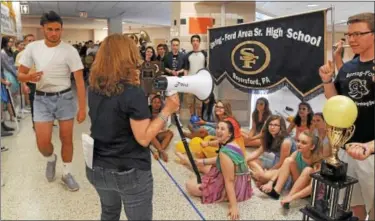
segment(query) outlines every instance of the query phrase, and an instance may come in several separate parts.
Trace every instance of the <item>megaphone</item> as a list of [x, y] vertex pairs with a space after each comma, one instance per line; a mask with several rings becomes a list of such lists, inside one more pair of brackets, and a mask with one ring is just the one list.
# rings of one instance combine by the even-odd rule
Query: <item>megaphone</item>
[[161, 90], [169, 92], [167, 95], [168, 96], [178, 92], [181, 93], [190, 93], [195, 95], [199, 100], [203, 101], [207, 100], [213, 91], [214, 87], [214, 82], [210, 73], [207, 69], [203, 68], [198, 71], [195, 75], [178, 77], [176, 76], [161, 76], [155, 79], [153, 86], [155, 90]]

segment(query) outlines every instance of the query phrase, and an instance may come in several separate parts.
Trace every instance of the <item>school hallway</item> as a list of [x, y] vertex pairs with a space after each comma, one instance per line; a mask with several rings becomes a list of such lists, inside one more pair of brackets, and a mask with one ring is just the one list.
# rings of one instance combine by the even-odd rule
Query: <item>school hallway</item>
[[[62, 164], [60, 153], [60, 146], [58, 127], [54, 127], [53, 134], [53, 142], [58, 159], [56, 170], [56, 178], [54, 182], [48, 183], [45, 176], [46, 161], [37, 150], [35, 137], [31, 123], [31, 116], [29, 115], [20, 122], [21, 129], [18, 134], [10, 137], [1, 138], [2, 145], [10, 149], [1, 153], [1, 171], [5, 185], [1, 189], [1, 220], [99, 220], [101, 209], [98, 196], [95, 190], [86, 178], [85, 165], [81, 143], [81, 134], [89, 131], [90, 122], [89, 118], [81, 125], [75, 124], [74, 133], [74, 156], [72, 170], [75, 177], [80, 186], [80, 190], [76, 192], [70, 192], [61, 184]], [[169, 162], [157, 161], [152, 157], [152, 166], [154, 181], [153, 220], [227, 220], [228, 203], [205, 205], [201, 203], [199, 198], [189, 196], [186, 192], [184, 183], [195, 174], [176, 162], [174, 153], [176, 141], [180, 139], [176, 127], [172, 126], [175, 135], [168, 149]], [[306, 204], [307, 200], [300, 200], [296, 203], [291, 204], [291, 208], [287, 213], [280, 207], [280, 201], [272, 200], [262, 193], [253, 185], [255, 193], [251, 199], [245, 202], [239, 203], [240, 220], [299, 220], [303, 218], [299, 210]], [[126, 220], [123, 210], [121, 219]]]

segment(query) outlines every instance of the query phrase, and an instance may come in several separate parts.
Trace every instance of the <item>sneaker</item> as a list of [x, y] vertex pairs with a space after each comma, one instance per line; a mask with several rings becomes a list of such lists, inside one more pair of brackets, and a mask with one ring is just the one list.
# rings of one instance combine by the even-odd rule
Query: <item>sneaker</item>
[[55, 177], [56, 167], [57, 158], [56, 154], [54, 154], [55, 160], [56, 161], [51, 162], [47, 162], [46, 173], [46, 177], [48, 181], [49, 182], [50, 182], [54, 181]]
[[28, 114], [32, 112], [31, 111], [27, 109], [22, 109], [21, 112], [22, 113]]
[[62, 177], [62, 181], [65, 186], [71, 191], [77, 191], [79, 190], [79, 186], [78, 184], [75, 180], [73, 176], [69, 173], [70, 174], [64, 175]]
[[15, 129], [8, 126], [3, 122], [2, 121], [1, 126], [2, 130], [6, 132], [10, 132], [15, 130]]
[[12, 136], [14, 134], [12, 132], [4, 131], [2, 129], [1, 133], [1, 137], [3, 137]]

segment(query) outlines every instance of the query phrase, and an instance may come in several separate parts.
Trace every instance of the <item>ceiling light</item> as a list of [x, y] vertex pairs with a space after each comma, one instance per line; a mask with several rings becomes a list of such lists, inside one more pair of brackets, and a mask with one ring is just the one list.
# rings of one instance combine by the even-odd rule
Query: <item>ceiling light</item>
[[317, 7], [319, 5], [314, 4], [311, 4], [307, 5], [307, 7]]

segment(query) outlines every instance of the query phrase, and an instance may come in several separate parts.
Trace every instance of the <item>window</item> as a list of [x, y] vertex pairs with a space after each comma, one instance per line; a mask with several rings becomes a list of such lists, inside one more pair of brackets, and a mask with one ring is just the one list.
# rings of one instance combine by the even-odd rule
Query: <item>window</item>
[[272, 17], [267, 15], [259, 12], [256, 12], [256, 21], [260, 21], [270, 19], [274, 17]]
[[[250, 128], [251, 130], [252, 122], [252, 112], [255, 110], [256, 106], [256, 102], [258, 98], [263, 97], [267, 98], [268, 100], [268, 90], [255, 90], [249, 94], [250, 104], [249, 111], [250, 109]], [[260, 21], [270, 19], [274, 17], [269, 16], [259, 12], [256, 12], [256, 21]]]

